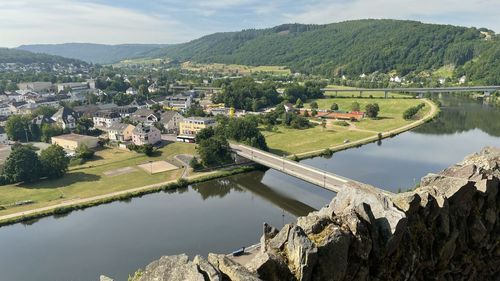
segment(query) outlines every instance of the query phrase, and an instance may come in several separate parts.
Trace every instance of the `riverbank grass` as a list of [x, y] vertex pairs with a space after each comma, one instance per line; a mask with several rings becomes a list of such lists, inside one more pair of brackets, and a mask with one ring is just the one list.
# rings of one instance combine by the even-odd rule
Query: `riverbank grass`
[[[48, 206], [72, 200], [76, 200], [111, 193], [142, 186], [174, 180], [180, 177], [183, 171], [181, 168], [151, 175], [148, 171], [138, 168], [138, 165], [160, 160], [173, 161], [173, 157], [178, 154], [195, 154], [195, 145], [184, 143], [172, 143], [160, 149], [158, 155], [151, 157], [136, 153], [115, 148], [97, 151], [93, 160], [81, 165], [71, 167], [64, 177], [54, 180], [45, 180], [32, 184], [17, 184], [0, 186], [0, 206], [4, 206], [5, 210], [0, 210], [0, 215], [4, 215]], [[36, 203], [28, 205], [14, 207], [14, 203], [30, 199]], [[128, 167], [127, 172], [113, 175], [113, 171], [119, 171]]]
[[[351, 126], [348, 127], [336, 125], [334, 120], [328, 120], [325, 129], [320, 125], [316, 125], [311, 128], [302, 130], [286, 128], [278, 125], [278, 129], [273, 131], [262, 131], [263, 134], [271, 151], [280, 155], [286, 155], [301, 154], [342, 145], [345, 141], [354, 142], [371, 137], [375, 137], [380, 133], [388, 132], [408, 125], [416, 120], [404, 120], [402, 116], [404, 111], [408, 108], [418, 105], [423, 100], [415, 99], [381, 99], [337, 98], [315, 99], [308, 102], [304, 107], [308, 109], [310, 108], [309, 104], [314, 101], [318, 103], [319, 109], [329, 109], [333, 103], [337, 103], [340, 110], [349, 111], [353, 102], [358, 102], [362, 111], [368, 103], [378, 103], [380, 108], [379, 116], [375, 119], [365, 118], [358, 122], [350, 122]], [[429, 113], [431, 109], [428, 104], [419, 113], [419, 118], [421, 118]], [[311, 121], [319, 121], [311, 117]]]

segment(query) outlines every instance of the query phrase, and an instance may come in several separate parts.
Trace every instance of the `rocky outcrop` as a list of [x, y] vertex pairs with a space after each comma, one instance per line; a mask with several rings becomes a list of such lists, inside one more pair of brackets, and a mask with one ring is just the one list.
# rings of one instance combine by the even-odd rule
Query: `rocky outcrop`
[[192, 263], [184, 256], [164, 257], [148, 266], [139, 280], [300, 280], [308, 281], [314, 280], [500, 280], [500, 195], [498, 191], [500, 175], [500, 149], [486, 148], [479, 153], [467, 157], [464, 161], [436, 174], [429, 174], [421, 180], [421, 186], [414, 191], [398, 194], [389, 194], [367, 185], [351, 183], [325, 208], [298, 219], [296, 224], [288, 224], [279, 231], [267, 225], [264, 226], [264, 234], [261, 240], [261, 250], [245, 267], [234, 262], [226, 256], [210, 254], [207, 261], [197, 257]]

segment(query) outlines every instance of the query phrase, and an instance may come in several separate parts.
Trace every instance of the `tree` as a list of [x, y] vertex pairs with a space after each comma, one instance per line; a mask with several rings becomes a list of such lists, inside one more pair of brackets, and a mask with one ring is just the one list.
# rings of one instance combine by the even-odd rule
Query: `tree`
[[61, 146], [57, 145], [52, 145], [42, 151], [40, 156], [40, 160], [43, 171], [43, 175], [48, 177], [50, 179], [60, 178], [67, 172], [70, 159], [66, 155], [65, 151]]
[[376, 118], [378, 115], [380, 108], [379, 110], [379, 105], [376, 103], [372, 104], [368, 104], [365, 106], [365, 110], [366, 114], [369, 118]]
[[316, 109], [312, 109], [311, 112], [311, 116], [315, 117], [317, 114], [318, 113]]
[[82, 134], [87, 135], [92, 127], [94, 126], [93, 120], [91, 118], [83, 117], [77, 120], [76, 128], [76, 132], [79, 134]]
[[357, 102], [353, 102], [351, 105], [351, 111], [360, 111], [360, 104]]
[[6, 123], [6, 127], [5, 128], [8, 138], [14, 141], [29, 141], [29, 137], [28, 134], [30, 119], [28, 116], [20, 115], [13, 115], [8, 118], [8, 119]]
[[307, 118], [308, 117], [310, 117], [309, 111], [307, 110], [305, 110], [303, 116]]
[[203, 166], [208, 167], [220, 165], [227, 163], [231, 161], [231, 156], [230, 151], [229, 144], [227, 140], [224, 136], [217, 135], [210, 138], [202, 140], [198, 145], [198, 152], [200, 156], [201, 162]]
[[298, 98], [295, 104], [295, 107], [298, 108], [303, 108], [303, 101], [299, 98]]
[[51, 137], [61, 135], [64, 131], [62, 128], [56, 125], [50, 124], [44, 123], [46, 124], [42, 124], [41, 131], [41, 140], [44, 142], [50, 142], [51, 138]]
[[57, 111], [57, 109], [53, 107], [49, 106], [40, 106], [32, 113], [32, 117], [40, 116], [41, 115], [45, 117], [50, 117], [56, 113]]
[[313, 101], [315, 102], [310, 103], [310, 108], [313, 109], [318, 109], [318, 105], [317, 102]]
[[80, 144], [75, 151], [77, 155], [77, 157], [84, 160], [88, 160], [92, 158], [94, 155], [94, 151], [90, 149], [87, 145], [83, 144]]
[[13, 150], [7, 159], [4, 166], [3, 175], [7, 180], [7, 181], [12, 183], [21, 182], [29, 183], [38, 180], [40, 176], [41, 164], [36, 152], [29, 148], [24, 146], [19, 146]]
[[332, 104], [330, 109], [333, 111], [335, 111], [339, 110], [339, 107], [337, 103], [334, 103]]

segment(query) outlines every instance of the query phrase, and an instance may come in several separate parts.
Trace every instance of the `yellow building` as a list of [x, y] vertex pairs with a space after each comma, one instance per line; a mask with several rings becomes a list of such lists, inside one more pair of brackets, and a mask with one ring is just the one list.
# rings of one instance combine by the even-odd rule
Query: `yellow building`
[[195, 135], [201, 130], [208, 127], [215, 126], [216, 122], [213, 118], [195, 117], [189, 117], [191, 118], [186, 118], [182, 120], [179, 124], [179, 135], [189, 136], [193, 136]]
[[89, 147], [89, 148], [93, 148], [97, 147], [98, 143], [98, 139], [99, 138], [90, 136], [74, 134], [65, 134], [67, 135], [62, 135], [53, 137], [51, 138], [51, 142], [52, 144], [56, 144], [67, 150], [72, 150], [74, 151], [79, 146], [83, 144]]

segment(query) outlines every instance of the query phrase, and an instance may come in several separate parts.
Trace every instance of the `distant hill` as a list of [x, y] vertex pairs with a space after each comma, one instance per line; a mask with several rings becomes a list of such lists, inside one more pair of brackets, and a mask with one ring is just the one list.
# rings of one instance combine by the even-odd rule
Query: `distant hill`
[[149, 44], [133, 44], [111, 45], [84, 43], [66, 43], [64, 44], [49, 44], [27, 45], [23, 45], [17, 48], [19, 49], [39, 53], [55, 55], [82, 60], [91, 63], [108, 64], [118, 62], [125, 59], [137, 57], [147, 52], [166, 46], [167, 45]]
[[[491, 57], [497, 54], [500, 42], [494, 32], [484, 29], [469, 28], [446, 25], [426, 24], [414, 21], [388, 20], [356, 20], [324, 25], [285, 24], [273, 28], [256, 30], [254, 29], [237, 32], [215, 33], [189, 42], [152, 50], [144, 55], [148, 57], [166, 57], [183, 61], [193, 61], [201, 63], [230, 63], [250, 65], [281, 65], [288, 66], [295, 71], [328, 75], [357, 75], [379, 71], [386, 72], [395, 71], [400, 75], [405, 75], [411, 72], [417, 72], [437, 69], [445, 65], [452, 65], [459, 68], [476, 59], [483, 53]], [[500, 84], [500, 74], [497, 55], [497, 61], [493, 66], [497, 68], [492, 70], [488, 82]], [[482, 80], [482, 71], [479, 67], [467, 66], [462, 71], [474, 71], [474, 77]], [[492, 34], [490, 40], [486, 41], [485, 34]]]
[[53, 64], [57, 63], [62, 64], [73, 64], [75, 65], [88, 64], [79, 60], [61, 57], [52, 55], [44, 54], [33, 53], [28, 51], [20, 50], [16, 49], [0, 48], [0, 63], [19, 63], [23, 64], [40, 63], [46, 63]]

